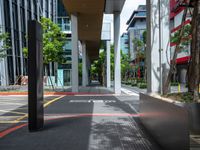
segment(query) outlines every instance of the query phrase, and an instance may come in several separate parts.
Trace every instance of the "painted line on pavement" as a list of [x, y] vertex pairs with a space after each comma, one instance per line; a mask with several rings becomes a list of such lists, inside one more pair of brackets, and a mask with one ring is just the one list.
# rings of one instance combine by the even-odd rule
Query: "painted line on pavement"
[[56, 101], [60, 100], [62, 98], [66, 96], [61, 96], [57, 98], [55, 98], [52, 100], [51, 100], [44, 104], [44, 108]]
[[139, 113], [135, 108], [135, 107], [130, 104], [128, 104], [130, 108], [134, 110], [138, 115]]
[[135, 96], [139, 96], [139, 94], [137, 93], [124, 88], [120, 88], [122, 89], [120, 90], [128, 95]]
[[2, 138], [12, 132], [16, 131], [16, 130], [21, 128], [27, 125], [27, 123], [25, 124], [19, 125], [8, 129], [3, 131], [4, 132], [0, 132], [0, 138]]
[[[84, 114], [65, 114], [67, 115], [59, 114], [61, 115], [57, 114], [56, 116], [56, 114], [49, 116], [51, 115], [47, 116], [49, 115], [45, 116], [50, 118], [45, 119], [45, 121], [52, 120], [54, 120], [66, 118], [72, 118], [87, 117], [138, 117], [142, 114], [137, 114], [121, 113], [86, 113]], [[2, 138], [10, 133], [15, 131], [23, 127], [29, 125], [26, 123], [19, 125], [5, 130], [1, 132], [0, 133], [0, 138]]]
[[29, 114], [25, 114], [24, 116], [17, 118], [19, 119], [13, 120], [19, 122], [29, 116], [27, 115]]
[[44, 116], [47, 118], [45, 119], [46, 121], [51, 120], [61, 119], [68, 118], [72, 118], [87, 117], [139, 117], [140, 115], [141, 114], [137, 114], [123, 113], [83, 113], [79, 114], [52, 114]]
[[15, 124], [23, 122], [28, 122], [26, 121], [0, 121], [0, 124]]
[[0, 110], [0, 112], [10, 113], [15, 114], [20, 114], [24, 115], [28, 113], [19, 112], [6, 110]]
[[114, 103], [117, 101], [113, 100], [100, 100], [91, 99], [87, 100], [71, 100], [68, 102], [73, 103]]
[[[0, 110], [0, 112], [4, 112], [18, 114], [20, 114], [24, 115], [12, 121], [0, 121], [0, 123], [18, 123], [22, 121], [24, 119], [28, 117], [28, 114], [26, 113], [12, 111]], [[64, 97], [65, 96], [61, 96], [56, 98], [55, 98], [51, 100], [44, 104], [44, 108], [45, 108], [54, 102], [59, 100], [60, 99]]]
[[11, 118], [14, 117], [12, 118], [17, 117], [21, 117], [19, 116], [0, 116], [0, 118]]
[[[10, 133], [15, 131], [25, 126], [27, 126], [27, 123], [26, 123], [19, 125], [5, 130], [1, 132], [0, 133], [0, 138], [2, 138]], [[11, 123], [13, 124], [14, 123], [17, 124], [15, 123], [25, 122], [21, 120], [26, 119], [24, 118], [28, 117], [28, 114], [25, 114], [25, 115], [13, 121], [0, 121], [0, 123], [6, 123], [4, 124]], [[50, 102], [48, 102], [44, 104], [44, 108], [48, 106], [54, 102], [57, 101], [62, 98], [66, 96], [61, 96], [59, 97], [54, 99], [49, 101]]]
[[90, 93], [92, 94], [79, 94], [73, 95], [78, 97], [82, 96], [80, 97], [84, 96], [86, 97], [89, 96], [115, 96], [115, 94], [94, 94]]
[[25, 104], [22, 103], [16, 103], [4, 102], [0, 102], [0, 105], [16, 105], [21, 106]]
[[[56, 98], [55, 98], [52, 100], [51, 100], [44, 104], [44, 108], [45, 108], [54, 102], [59, 100], [64, 97], [66, 96], [61, 96]], [[28, 114], [25, 114], [25, 115], [13, 121], [18, 121], [18, 122], [26, 118], [27, 116], [28, 118]]]

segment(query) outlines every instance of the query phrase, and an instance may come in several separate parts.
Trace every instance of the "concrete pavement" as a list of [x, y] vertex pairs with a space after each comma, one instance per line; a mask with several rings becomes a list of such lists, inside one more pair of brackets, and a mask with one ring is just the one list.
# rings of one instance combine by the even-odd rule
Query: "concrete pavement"
[[[22, 120], [24, 122], [20, 122], [13, 127], [3, 131], [0, 135], [4, 135], [0, 140], [0, 150], [26, 149], [43, 150], [45, 149], [52, 150], [58, 149], [59, 150], [67, 149], [72, 150], [140, 150], [157, 150], [161, 149], [152, 139], [148, 134], [141, 124], [138, 118], [139, 114], [137, 113], [137, 109], [139, 102], [138, 96], [134, 96], [123, 93], [124, 94], [116, 96], [112, 95], [106, 95], [107, 92], [100, 90], [98, 91], [102, 94], [96, 95], [87, 95], [65, 96], [60, 98], [48, 105], [45, 109], [45, 125], [44, 129], [38, 132], [30, 133], [27, 128], [26, 119]], [[7, 130], [12, 131], [6, 134]]]

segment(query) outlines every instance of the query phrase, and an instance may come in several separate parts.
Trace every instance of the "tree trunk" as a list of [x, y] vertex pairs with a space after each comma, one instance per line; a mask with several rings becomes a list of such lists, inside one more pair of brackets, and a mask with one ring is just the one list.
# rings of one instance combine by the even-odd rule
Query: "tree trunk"
[[[193, 11], [192, 24], [192, 35], [191, 50], [191, 58], [189, 63], [188, 72], [188, 92], [194, 93], [192, 92], [194, 92], [195, 84], [195, 77], [196, 79], [194, 72], [195, 63], [194, 59], [196, 54], [195, 55], [196, 51], [196, 35], [195, 37], [196, 31], [196, 25], [197, 19], [196, 21], [197, 17], [196, 19], [197, 13], [197, 7], [195, 7]], [[197, 4], [193, 5], [196, 6], [196, 5]]]
[[[184, 31], [183, 29], [184, 27], [183, 25], [181, 29], [180, 29], [178, 42], [175, 44], [177, 44], [175, 49], [172, 61], [170, 65], [170, 68], [166, 81], [164, 81], [163, 92], [164, 96], [165, 95], [168, 93], [171, 80], [173, 74], [176, 66], [176, 60], [179, 50], [180, 52], [180, 48], [179, 46], [181, 42]], [[186, 19], [187, 11], [187, 7], [184, 11], [184, 12], [181, 24], [183, 24]]]
[[146, 56], [146, 45], [145, 43], [144, 56], [145, 56], [144, 59], [144, 79], [147, 83], [147, 69]]
[[200, 57], [200, 0], [197, 0], [196, 3], [195, 8], [196, 6], [197, 12], [197, 14], [195, 14], [196, 21], [195, 28], [196, 26], [196, 31], [195, 35], [191, 35], [194, 36], [195, 36], [196, 40], [195, 46], [196, 48], [195, 54], [196, 54], [194, 58], [194, 70], [195, 68], [194, 73], [195, 79], [194, 86], [195, 84], [193, 96], [193, 101], [196, 102], [199, 100], [199, 75], [200, 71], [199, 73], [200, 67], [199, 69], [200, 65], [200, 59], [199, 61]]
[[50, 79], [51, 85], [53, 90], [55, 90], [52, 80], [50, 74], [49, 64], [45, 64], [45, 76], [47, 76], [47, 83], [48, 81], [48, 77]]

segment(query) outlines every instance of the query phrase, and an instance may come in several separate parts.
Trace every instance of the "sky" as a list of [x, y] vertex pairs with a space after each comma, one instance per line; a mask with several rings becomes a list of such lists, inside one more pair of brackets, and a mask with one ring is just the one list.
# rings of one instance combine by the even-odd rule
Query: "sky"
[[133, 11], [137, 9], [138, 5], [144, 4], [142, 5], [146, 4], [146, 0], [126, 0], [125, 5], [124, 3], [124, 7], [121, 13], [121, 34], [126, 31], [127, 28], [126, 23], [127, 21], [130, 17]]
[[[136, 10], [139, 5], [144, 5], [146, 4], [146, 0], [126, 0], [122, 11], [121, 14], [121, 24], [120, 28], [121, 26], [120, 32], [121, 36], [124, 32], [126, 32], [127, 27], [126, 23], [132, 14], [134, 10]], [[104, 15], [104, 21], [110, 21], [112, 22], [113, 20], [113, 15]], [[112, 28], [111, 39], [112, 39], [111, 42], [113, 42], [113, 25], [112, 23]]]

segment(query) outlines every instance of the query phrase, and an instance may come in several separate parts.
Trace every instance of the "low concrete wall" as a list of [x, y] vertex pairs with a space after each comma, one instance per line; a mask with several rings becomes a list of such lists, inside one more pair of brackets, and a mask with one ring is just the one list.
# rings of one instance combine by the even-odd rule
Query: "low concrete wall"
[[183, 108], [172, 103], [162, 100], [158, 98], [155, 98], [149, 95], [144, 94], [140, 94], [140, 111], [141, 115], [140, 118], [142, 122], [145, 127], [149, 132], [162, 147], [167, 150], [189, 150], [190, 145], [189, 130], [188, 112]]

